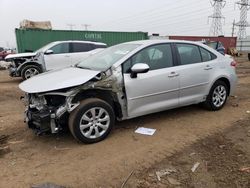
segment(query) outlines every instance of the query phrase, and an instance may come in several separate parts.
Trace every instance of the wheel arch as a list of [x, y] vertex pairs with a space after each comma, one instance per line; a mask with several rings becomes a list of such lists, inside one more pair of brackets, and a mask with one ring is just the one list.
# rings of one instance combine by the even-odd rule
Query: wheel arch
[[225, 76], [221, 77], [220, 77], [216, 79], [215, 80], [212, 84], [210, 88], [211, 89], [215, 82], [220, 81], [222, 81], [227, 85], [228, 89], [228, 97], [230, 95], [231, 89], [231, 85], [229, 79]]
[[115, 116], [119, 118], [122, 118], [123, 115], [122, 114], [121, 106], [119, 102], [115, 93], [109, 90], [93, 89], [89, 89], [91, 90], [87, 90], [81, 91], [77, 94], [74, 97], [72, 101], [73, 102], [77, 102], [81, 101], [85, 99], [92, 98], [97, 98], [102, 100], [110, 104], [113, 109], [115, 113]]
[[20, 65], [17, 69], [17, 71], [21, 73], [24, 68], [29, 65], [34, 65], [39, 67], [41, 71], [43, 71], [42, 66], [42, 65], [36, 62], [32, 62], [34, 61], [30, 62], [26, 62]]

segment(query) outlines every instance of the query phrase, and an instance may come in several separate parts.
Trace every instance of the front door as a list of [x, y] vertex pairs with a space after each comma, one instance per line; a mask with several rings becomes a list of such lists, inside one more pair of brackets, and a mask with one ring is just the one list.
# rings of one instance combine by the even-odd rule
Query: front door
[[69, 51], [69, 43], [62, 43], [54, 46], [49, 49], [53, 51], [53, 53], [49, 54], [44, 54], [45, 66], [47, 71], [50, 70], [59, 69], [70, 66], [71, 64], [71, 55]]
[[[178, 106], [179, 90], [179, 76], [175, 72], [175, 70], [172, 52], [170, 44], [161, 44], [145, 48], [132, 57], [127, 61], [123, 65], [124, 79], [127, 101], [128, 115], [130, 118], [151, 113], [160, 111]], [[136, 78], [130, 78], [130, 68], [137, 63], [145, 63], [149, 65], [150, 69], [147, 73], [138, 74]]]

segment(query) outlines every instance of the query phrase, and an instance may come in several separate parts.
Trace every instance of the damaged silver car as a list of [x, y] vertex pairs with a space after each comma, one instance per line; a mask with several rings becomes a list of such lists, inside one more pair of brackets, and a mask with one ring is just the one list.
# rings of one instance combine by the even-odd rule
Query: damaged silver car
[[50, 131], [56, 133], [68, 126], [73, 136], [78, 140], [85, 143], [94, 143], [103, 140], [110, 132], [116, 120], [120, 121], [148, 114], [183, 106], [202, 103], [209, 109], [215, 111], [221, 109], [224, 105], [229, 95], [234, 93], [237, 79], [235, 72], [235, 67], [236, 63], [231, 59], [226, 57], [205, 45], [199, 43], [183, 41], [159, 40], [147, 40], [143, 41], [136, 41], [120, 44], [109, 48], [86, 59], [75, 66], [42, 74], [25, 81], [18, 86], [25, 92], [26, 110], [26, 121], [29, 127], [35, 130], [39, 134]]

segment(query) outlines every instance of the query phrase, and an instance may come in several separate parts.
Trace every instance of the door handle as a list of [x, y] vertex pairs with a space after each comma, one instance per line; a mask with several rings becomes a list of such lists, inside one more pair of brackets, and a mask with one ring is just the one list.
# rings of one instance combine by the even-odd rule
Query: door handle
[[179, 74], [175, 72], [171, 72], [168, 76], [170, 78], [179, 76]]
[[65, 57], [71, 57], [69, 55], [65, 55]]
[[203, 69], [205, 70], [209, 70], [214, 69], [210, 66], [208, 65]]

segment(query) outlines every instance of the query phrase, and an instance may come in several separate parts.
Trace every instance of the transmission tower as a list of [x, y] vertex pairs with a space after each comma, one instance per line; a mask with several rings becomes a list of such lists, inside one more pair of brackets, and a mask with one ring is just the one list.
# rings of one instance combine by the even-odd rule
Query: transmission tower
[[249, 5], [248, 0], [242, 0], [236, 3], [237, 4], [239, 5], [240, 13], [240, 21], [235, 25], [239, 26], [238, 37], [239, 39], [243, 39], [246, 38], [246, 27], [249, 27], [249, 25], [247, 21], [247, 11], [249, 10], [250, 4]]
[[213, 0], [213, 3], [211, 0], [211, 4], [213, 8], [214, 7], [213, 13], [210, 17], [209, 15], [209, 20], [210, 18], [212, 19], [212, 23], [210, 29], [209, 35], [212, 36], [218, 36], [223, 34], [222, 29], [222, 19], [224, 19], [226, 18], [222, 16], [222, 8], [226, 7], [225, 6], [226, 2], [225, 0]]

